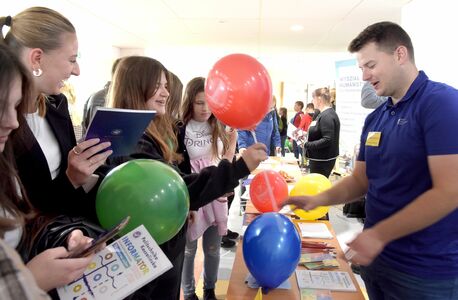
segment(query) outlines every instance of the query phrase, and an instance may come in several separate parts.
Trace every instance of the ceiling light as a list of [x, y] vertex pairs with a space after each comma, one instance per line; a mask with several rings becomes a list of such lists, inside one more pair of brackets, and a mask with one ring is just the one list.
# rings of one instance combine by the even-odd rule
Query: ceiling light
[[302, 31], [304, 28], [304, 26], [297, 24], [293, 25], [290, 28], [290, 30], [295, 32]]

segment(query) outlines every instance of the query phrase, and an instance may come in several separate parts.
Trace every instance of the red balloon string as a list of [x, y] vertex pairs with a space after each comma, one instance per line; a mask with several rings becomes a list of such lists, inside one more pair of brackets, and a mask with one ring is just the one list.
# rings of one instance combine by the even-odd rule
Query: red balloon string
[[[269, 201], [270, 200], [272, 204], [272, 207], [276, 213], [277, 211], [278, 213], [279, 209], [277, 203], [276, 203], [272, 188], [269, 180], [266, 173], [263, 173], [264, 178], [266, 185], [269, 197]], [[254, 130], [251, 130], [251, 133], [253, 137], [255, 143], [258, 143], [255, 132]]]

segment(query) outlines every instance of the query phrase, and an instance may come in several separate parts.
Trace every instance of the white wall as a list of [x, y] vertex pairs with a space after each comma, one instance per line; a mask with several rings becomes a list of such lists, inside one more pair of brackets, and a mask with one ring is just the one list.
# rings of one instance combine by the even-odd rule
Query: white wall
[[[310, 101], [310, 93], [314, 88], [324, 86], [334, 86], [335, 70], [334, 61], [349, 58], [347, 53], [301, 53], [295, 52], [269, 53], [263, 49], [236, 48], [182, 47], [162, 47], [155, 45], [132, 49], [115, 43], [117, 35], [126, 36], [137, 45], [144, 43], [141, 38], [124, 31], [107, 20], [97, 17], [78, 5], [78, 1], [34, 0], [21, 0], [17, 1], [2, 1], [2, 14], [14, 15], [30, 6], [45, 6], [57, 10], [69, 19], [75, 26], [79, 41], [79, 56], [78, 60], [82, 74], [78, 77], [73, 77], [69, 80], [75, 89], [77, 100], [74, 110], [81, 113], [84, 103], [90, 94], [101, 89], [110, 78], [111, 65], [116, 58], [132, 54], [140, 55], [144, 54], [156, 58], [180, 77], [184, 84], [196, 76], [206, 76], [215, 62], [223, 56], [233, 53], [245, 53], [256, 57], [268, 70], [271, 76], [274, 92], [278, 99], [280, 92], [280, 82], [284, 82], [284, 100], [283, 105], [291, 109], [295, 101], [300, 100], [305, 102]], [[309, 91], [308, 98], [305, 91], [308, 85]]]
[[[232, 48], [206, 48], [202, 47], [174, 48], [165, 48], [152, 47], [145, 50], [145, 54], [154, 58], [162, 62], [164, 66], [179, 76], [184, 85], [194, 77], [199, 76], [206, 77], [214, 64], [218, 60], [226, 55], [234, 53], [244, 53], [252, 56], [258, 59], [268, 70], [272, 80], [273, 92], [277, 97], [277, 101], [280, 93], [280, 82], [284, 82], [284, 101], [282, 105], [292, 109], [295, 101], [300, 100], [306, 102], [311, 100], [310, 95], [311, 91], [315, 88], [325, 86], [334, 86], [335, 72], [335, 61], [350, 58], [349, 54], [345, 53], [309, 53], [305, 52], [283, 53], [265, 53], [260, 55], [256, 55], [256, 51], [250, 49]], [[309, 93], [308, 97], [304, 94], [308, 85]]]
[[[20, 0], [16, 1], [2, 1], [0, 15], [9, 15], [13, 16], [25, 9], [34, 6], [44, 6], [56, 10], [65, 16], [72, 22], [76, 29], [79, 43], [79, 55], [78, 60], [80, 67], [81, 75], [77, 77], [71, 77], [69, 81], [74, 87], [76, 92], [77, 101], [74, 109], [82, 113], [84, 103], [90, 94], [103, 88], [106, 82], [110, 79], [112, 62], [123, 54], [122, 48], [113, 43], [114, 35], [129, 35], [129, 33], [123, 31], [108, 22], [89, 13], [84, 9], [75, 4], [68, 1], [46, 0]], [[131, 39], [139, 39], [133, 35]]]
[[411, 37], [414, 46], [416, 63], [418, 68], [425, 71], [431, 80], [444, 82], [458, 88], [458, 61], [456, 57], [458, 53], [458, 41], [456, 37], [456, 28], [458, 28], [458, 20], [457, 15], [458, 3], [454, 0], [414, 0], [403, 8], [402, 15], [402, 25]]

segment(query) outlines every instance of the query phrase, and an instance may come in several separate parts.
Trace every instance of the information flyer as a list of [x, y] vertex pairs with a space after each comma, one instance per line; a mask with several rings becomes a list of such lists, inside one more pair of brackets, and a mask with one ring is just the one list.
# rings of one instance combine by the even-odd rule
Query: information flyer
[[320, 289], [340, 291], [350, 291], [355, 292], [356, 288], [352, 281], [350, 276], [347, 272], [331, 271], [318, 271], [300, 270], [296, 270], [296, 274], [298, 285], [300, 289]]
[[143, 225], [142, 225], [117, 240], [95, 255], [93, 260], [89, 265], [82, 277], [65, 286], [58, 289], [59, 299], [66, 300], [112, 300], [124, 298], [159, 276], [171, 268], [172, 264]]

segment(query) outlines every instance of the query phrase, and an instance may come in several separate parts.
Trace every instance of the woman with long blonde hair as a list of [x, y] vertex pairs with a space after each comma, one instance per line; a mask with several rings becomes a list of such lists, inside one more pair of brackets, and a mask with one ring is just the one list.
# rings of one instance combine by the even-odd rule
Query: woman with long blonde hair
[[[30, 75], [33, 82], [30, 99], [25, 113], [18, 116], [20, 121], [25, 123], [20, 135], [15, 135], [12, 139], [18, 173], [30, 200], [35, 207], [45, 214], [64, 214], [76, 216], [86, 216], [95, 220], [95, 187], [99, 179], [94, 173], [105, 161], [112, 151], [106, 149], [110, 143], [100, 143], [99, 139], [87, 140], [77, 145], [73, 126], [70, 118], [67, 99], [61, 92], [65, 80], [73, 76], [77, 76], [81, 73], [77, 62], [78, 50], [78, 41], [74, 27], [68, 19], [56, 11], [45, 7], [31, 7], [14, 16], [0, 17], [0, 43], [4, 43], [15, 53]], [[9, 32], [3, 37], [3, 27], [9, 27]]]

